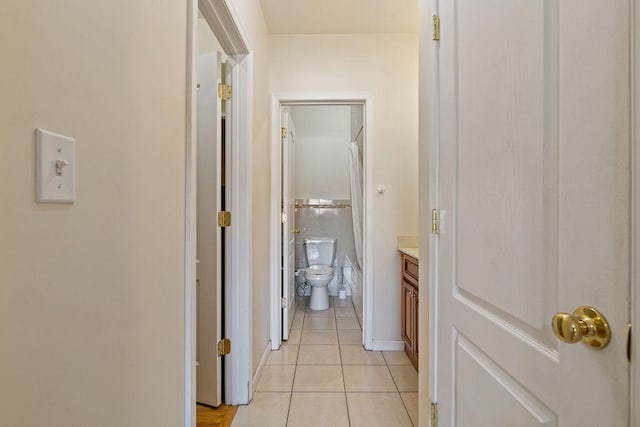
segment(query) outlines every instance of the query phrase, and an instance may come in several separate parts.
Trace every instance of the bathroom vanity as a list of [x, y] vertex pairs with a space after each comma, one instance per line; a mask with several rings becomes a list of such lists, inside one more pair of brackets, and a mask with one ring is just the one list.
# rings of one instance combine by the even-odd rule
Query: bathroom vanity
[[401, 324], [402, 328], [401, 331], [405, 352], [416, 369], [418, 369], [418, 317], [419, 295], [419, 252], [417, 248], [400, 248], [401, 260], [401, 285], [402, 295]]

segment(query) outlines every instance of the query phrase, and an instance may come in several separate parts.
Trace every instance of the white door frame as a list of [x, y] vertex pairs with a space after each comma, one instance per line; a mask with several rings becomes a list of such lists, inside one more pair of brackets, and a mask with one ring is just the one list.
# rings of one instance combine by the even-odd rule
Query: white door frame
[[631, 170], [632, 176], [631, 233], [631, 317], [630, 321], [632, 328], [631, 390], [630, 400], [631, 404], [630, 413], [631, 426], [640, 425], [640, 405], [634, 404], [640, 400], [640, 360], [638, 356], [640, 351], [640, 43], [637, 39], [640, 35], [640, 3], [636, 0], [632, 0], [630, 11], [631, 28], [630, 41], [630, 54], [631, 68], [630, 72], [631, 96]]
[[280, 236], [281, 164], [281, 105], [314, 105], [323, 104], [327, 105], [352, 104], [363, 104], [365, 121], [364, 134], [365, 140], [363, 157], [364, 161], [363, 200], [364, 215], [363, 222], [363, 279], [363, 343], [366, 349], [372, 349], [373, 345], [373, 291], [374, 283], [372, 271], [372, 258], [373, 252], [372, 225], [370, 204], [373, 196], [372, 191], [372, 149], [373, 143], [372, 125], [373, 121], [372, 112], [372, 99], [370, 94], [366, 93], [293, 93], [273, 94], [271, 110], [272, 119], [271, 128], [272, 132], [271, 145], [271, 203], [270, 226], [270, 331], [271, 349], [275, 350], [279, 348], [282, 342], [281, 322], [282, 318], [280, 296], [281, 285], [280, 264], [282, 252], [282, 245]]
[[249, 308], [252, 304], [251, 292], [252, 278], [252, 270], [246, 266], [252, 266], [252, 151], [251, 147], [252, 123], [252, 98], [253, 54], [240, 56], [233, 56], [227, 62], [231, 67], [232, 81], [234, 85], [230, 111], [231, 120], [227, 124], [226, 140], [231, 142], [231, 160], [229, 181], [231, 190], [229, 210], [232, 214], [232, 225], [227, 230], [227, 236], [231, 248], [227, 256], [231, 258], [230, 268], [226, 269], [224, 300], [224, 335], [232, 341], [232, 352], [225, 357], [224, 374], [224, 403], [232, 405], [249, 403], [252, 390], [245, 385], [250, 383], [252, 367], [252, 312]]
[[[281, 293], [284, 297], [281, 313], [281, 325], [282, 339], [288, 339], [296, 309], [296, 291], [295, 275], [290, 275], [291, 269], [295, 270], [295, 242], [296, 238], [294, 229], [296, 228], [295, 207], [295, 199], [292, 191], [291, 184], [295, 187], [295, 162], [295, 157], [296, 137], [295, 128], [289, 111], [281, 108], [281, 127], [286, 128], [286, 132], [281, 137], [282, 166], [281, 171], [281, 191], [294, 200], [287, 200], [287, 205], [282, 205], [282, 210], [287, 217], [286, 224], [281, 223], [282, 267], [281, 283], [282, 287]], [[293, 249], [289, 246], [293, 238]], [[289, 295], [293, 288], [293, 296]], [[293, 210], [291, 207], [293, 201]]]
[[433, 160], [436, 155], [431, 148], [438, 145], [431, 143], [437, 139], [437, 121], [434, 115], [434, 107], [438, 104], [437, 77], [437, 51], [432, 36], [432, 17], [435, 13], [435, 0], [419, 0], [419, 168], [419, 244], [423, 261], [419, 265], [419, 276], [427, 279], [427, 292], [420, 296], [418, 319], [419, 366], [424, 367], [418, 371], [419, 381], [419, 426], [430, 425], [430, 407], [428, 402], [432, 401], [433, 385], [429, 378], [435, 378], [434, 338], [432, 331], [436, 329], [435, 294], [435, 279], [431, 261], [431, 254], [435, 252], [436, 239], [431, 239], [431, 209], [435, 204], [434, 196], [435, 182], [431, 182], [430, 175], [436, 164]]
[[196, 298], [196, 171], [197, 87], [196, 70], [198, 6], [228, 56], [228, 63], [234, 87], [227, 141], [231, 141], [231, 179], [229, 185], [232, 189], [231, 198], [232, 226], [227, 234], [231, 242], [231, 260], [225, 287], [225, 324], [232, 326], [223, 332], [233, 343], [232, 354], [225, 356], [224, 388], [226, 404], [248, 403], [251, 390], [244, 385], [250, 384], [251, 368], [251, 311], [245, 308], [251, 306], [251, 269], [247, 269], [245, 265], [251, 265], [251, 191], [252, 173], [251, 166], [252, 96], [253, 57], [248, 46], [247, 39], [239, 25], [238, 15], [229, 0], [187, 0], [186, 116], [185, 173], [185, 216], [184, 337], [184, 427], [196, 426], [195, 394]]

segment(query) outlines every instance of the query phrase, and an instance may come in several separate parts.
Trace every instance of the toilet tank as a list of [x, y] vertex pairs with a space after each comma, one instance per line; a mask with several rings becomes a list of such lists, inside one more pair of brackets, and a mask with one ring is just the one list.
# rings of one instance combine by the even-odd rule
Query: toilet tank
[[333, 265], [335, 259], [336, 251], [337, 239], [331, 238], [326, 238], [314, 238], [304, 239], [304, 245], [307, 262], [309, 266], [316, 265]]

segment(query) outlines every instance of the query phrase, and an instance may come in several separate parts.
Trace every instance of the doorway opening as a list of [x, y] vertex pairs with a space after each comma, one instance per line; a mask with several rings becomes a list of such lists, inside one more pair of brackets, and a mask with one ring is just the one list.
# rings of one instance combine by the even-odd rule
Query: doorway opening
[[274, 104], [274, 128], [278, 130], [278, 141], [272, 153], [272, 216], [277, 219], [272, 224], [272, 263], [271, 348], [276, 349], [293, 334], [298, 332], [293, 322], [297, 302], [305, 305], [297, 310], [320, 311], [329, 307], [329, 297], [351, 301], [353, 305], [362, 334], [360, 341], [367, 349], [371, 349], [371, 331], [367, 300], [367, 253], [367, 190], [367, 120], [366, 99], [348, 98], [327, 100], [275, 99]]
[[[244, 306], [249, 299], [250, 275], [244, 265], [250, 258], [250, 169], [249, 164], [251, 152], [249, 133], [251, 119], [250, 81], [253, 71], [253, 57], [239, 28], [237, 18], [228, 0], [217, 2], [191, 0], [188, 4], [187, 121], [185, 227], [185, 369], [184, 425], [189, 426], [195, 423], [196, 401], [212, 406], [247, 403], [251, 392], [244, 385], [250, 376], [247, 363], [251, 336], [249, 314], [235, 308]], [[232, 354], [224, 354], [224, 339], [232, 340], [237, 351]], [[234, 227], [228, 227], [225, 211], [231, 213]]]

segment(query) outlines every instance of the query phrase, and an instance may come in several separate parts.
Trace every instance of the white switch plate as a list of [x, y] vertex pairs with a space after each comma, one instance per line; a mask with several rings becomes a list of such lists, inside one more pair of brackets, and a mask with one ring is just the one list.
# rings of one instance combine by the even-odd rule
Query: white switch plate
[[[42, 203], [71, 203], [75, 201], [76, 186], [75, 175], [76, 177], [75, 139], [41, 129], [36, 129], [35, 134], [36, 160], [36, 201]], [[60, 167], [56, 166], [58, 160]]]

